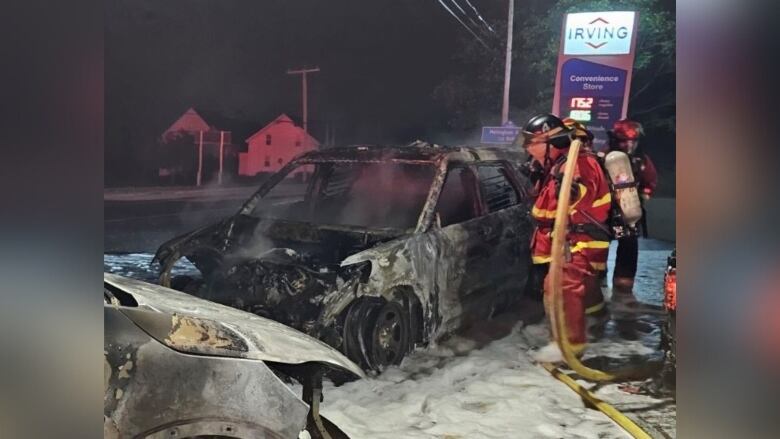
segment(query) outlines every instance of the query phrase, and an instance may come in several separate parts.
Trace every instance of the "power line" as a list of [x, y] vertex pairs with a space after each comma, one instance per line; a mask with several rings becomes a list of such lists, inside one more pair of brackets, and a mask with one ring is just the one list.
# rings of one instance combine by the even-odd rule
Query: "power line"
[[[484, 33], [484, 28], [477, 22], [471, 17], [457, 1], [458, 0], [450, 0], [460, 11], [464, 17], [466, 17], [471, 24], [478, 30], [482, 30]], [[491, 36], [493, 35], [488, 35]]]
[[487, 49], [490, 50], [490, 47], [468, 26], [441, 0], [438, 0], [439, 4], [441, 4], [460, 24], [473, 36]]
[[495, 33], [494, 29], [486, 22], [476, 8], [469, 0], [465, 0], [466, 2], [472, 9], [480, 21], [484, 23], [487, 28], [492, 32]]

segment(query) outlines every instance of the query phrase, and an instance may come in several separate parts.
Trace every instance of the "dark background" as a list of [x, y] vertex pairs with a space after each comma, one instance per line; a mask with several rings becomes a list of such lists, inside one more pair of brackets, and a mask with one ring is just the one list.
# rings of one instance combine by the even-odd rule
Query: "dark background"
[[[490, 47], [486, 50], [435, 0], [274, 0], [252, 1], [224, 0], [112, 0], [106, 4], [105, 43], [105, 172], [105, 186], [147, 185], [156, 183], [156, 142], [161, 133], [190, 106], [256, 124], [256, 130], [283, 112], [301, 124], [301, 77], [286, 74], [287, 69], [318, 65], [322, 71], [309, 76], [309, 132], [322, 141], [328, 126], [334, 131], [336, 144], [371, 143], [405, 143], [418, 138], [448, 144], [479, 141], [479, 126], [500, 124], [506, 2], [475, 0], [471, 2], [494, 29], [494, 34], [468, 23]], [[550, 89], [555, 75], [534, 76], [528, 68], [536, 58], [551, 58], [542, 44], [524, 35], [528, 20], [554, 12], [555, 2], [516, 1], [515, 36], [510, 119], [521, 125], [532, 112], [549, 110], [549, 98], [539, 96], [539, 89]], [[667, 127], [648, 132], [658, 145], [652, 153], [670, 183], [674, 178], [674, 129]], [[673, 12], [673, 1], [653, 1], [654, 8]], [[673, 72], [658, 86], [674, 91]], [[549, 35], [537, 35], [544, 41], [558, 42], [558, 31], [549, 31]], [[613, 1], [611, 9], [620, 9], [624, 1]], [[468, 10], [464, 0], [458, 3]]]
[[[0, 315], [0, 346], [5, 354], [0, 376], [0, 407], [5, 417], [0, 426], [0, 437], [102, 438], [102, 316], [99, 296], [103, 267], [102, 225], [103, 217], [103, 53], [111, 8], [102, 2], [24, 0], [5, 5], [6, 26], [0, 27], [0, 52], [9, 67], [0, 70], [3, 91], [0, 142], [4, 156], [1, 165], [3, 208], [0, 249], [3, 305]], [[682, 322], [678, 374], [678, 431], [681, 438], [775, 438], [779, 429], [777, 411], [780, 356], [759, 338], [740, 333], [728, 318], [760, 322], [749, 310], [756, 308], [775, 310], [753, 295], [744, 283], [723, 282], [736, 278], [734, 263], [746, 259], [734, 253], [735, 242], [753, 254], [768, 255], [747, 275], [758, 282], [778, 273], [776, 220], [777, 216], [777, 150], [769, 135], [775, 124], [774, 87], [767, 72], [774, 72], [777, 40], [773, 35], [777, 5], [769, 2], [709, 2], [679, 1], [678, 127], [680, 178], [678, 260], [682, 296], [678, 319]], [[765, 369], [755, 370], [761, 354], [774, 355], [775, 361], [761, 361]], [[117, 149], [106, 144], [106, 157]], [[121, 164], [105, 165], [107, 173]]]

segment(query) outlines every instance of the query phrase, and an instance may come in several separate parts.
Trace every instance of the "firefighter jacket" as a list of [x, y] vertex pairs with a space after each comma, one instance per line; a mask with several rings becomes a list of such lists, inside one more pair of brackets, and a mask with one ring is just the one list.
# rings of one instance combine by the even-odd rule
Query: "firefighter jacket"
[[[587, 259], [594, 270], [605, 270], [609, 244], [607, 223], [612, 199], [607, 179], [595, 155], [587, 151], [580, 151], [575, 169], [569, 213], [569, 225], [567, 236], [570, 254], [581, 252]], [[531, 214], [536, 223], [531, 250], [533, 263], [538, 264], [549, 263], [551, 259], [551, 234], [556, 213], [557, 201], [566, 156], [564, 151], [564, 155], [557, 160], [543, 181], [538, 195], [532, 208]]]
[[657, 184], [657, 171], [652, 161], [648, 155], [644, 154], [639, 154], [631, 157], [632, 169], [638, 184], [638, 189], [640, 193], [649, 197], [653, 195]]

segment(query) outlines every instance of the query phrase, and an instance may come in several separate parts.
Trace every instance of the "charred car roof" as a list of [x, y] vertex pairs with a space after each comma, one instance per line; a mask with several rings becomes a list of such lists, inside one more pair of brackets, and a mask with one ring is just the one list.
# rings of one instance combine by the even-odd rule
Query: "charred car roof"
[[330, 148], [308, 152], [293, 161], [299, 164], [307, 163], [353, 161], [364, 162], [400, 161], [407, 162], [422, 162], [435, 163], [446, 157], [447, 159], [470, 162], [496, 160], [523, 153], [519, 150], [485, 147], [460, 146], [456, 147], [432, 145], [424, 143], [418, 145], [402, 146], [359, 145]]

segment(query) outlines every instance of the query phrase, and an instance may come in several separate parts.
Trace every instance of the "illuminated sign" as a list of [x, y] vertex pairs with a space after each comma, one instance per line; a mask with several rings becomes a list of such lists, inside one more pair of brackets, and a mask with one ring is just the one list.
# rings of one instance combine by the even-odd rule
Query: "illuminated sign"
[[593, 97], [572, 97], [570, 103], [570, 107], [578, 109], [591, 109], [593, 104]]
[[623, 117], [622, 112], [625, 97], [628, 72], [621, 69], [592, 62], [587, 59], [572, 58], [562, 63], [558, 84], [559, 88], [559, 104], [561, 113], [585, 124], [595, 135], [594, 145], [599, 149], [606, 143], [606, 131], [612, 128], [613, 123]]
[[568, 14], [564, 30], [563, 55], [622, 55], [631, 53], [635, 18], [635, 12], [621, 11], [617, 12], [593, 12]]
[[577, 121], [583, 122], [587, 122], [591, 121], [591, 111], [589, 110], [571, 110], [569, 114], [569, 117], [576, 120]]
[[552, 109], [553, 114], [570, 117], [584, 124], [594, 134], [593, 149], [599, 151], [606, 149], [608, 140], [607, 131], [611, 129], [615, 121], [626, 117], [628, 113], [628, 99], [635, 55], [634, 51], [639, 27], [639, 11], [606, 11], [602, 12], [567, 13], [562, 23], [560, 44]]

